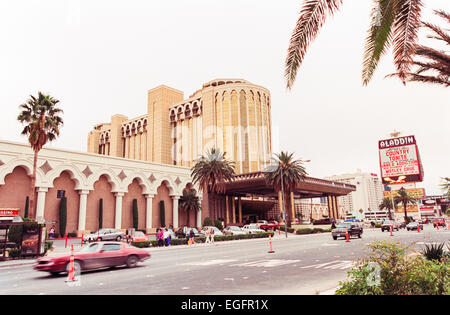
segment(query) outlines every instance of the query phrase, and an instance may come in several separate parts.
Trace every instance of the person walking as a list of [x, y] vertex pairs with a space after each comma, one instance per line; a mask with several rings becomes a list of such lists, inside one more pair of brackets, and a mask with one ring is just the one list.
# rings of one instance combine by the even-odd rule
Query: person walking
[[164, 237], [165, 242], [165, 246], [170, 246], [170, 242], [171, 238], [170, 234], [167, 228], [166, 228], [163, 235]]
[[192, 228], [190, 230], [189, 236], [190, 244], [193, 245], [195, 244], [195, 234]]
[[210, 228], [208, 228], [210, 227], [206, 228], [205, 232], [206, 238], [205, 242], [206, 244], [210, 244], [211, 243], [210, 232]]
[[211, 228], [210, 235], [210, 243], [213, 244], [214, 244], [214, 235], [215, 231], [214, 233], [214, 228], [211, 227], [210, 230]]
[[54, 238], [54, 235], [55, 231], [54, 227], [52, 227], [49, 232], [49, 237], [50, 239]]

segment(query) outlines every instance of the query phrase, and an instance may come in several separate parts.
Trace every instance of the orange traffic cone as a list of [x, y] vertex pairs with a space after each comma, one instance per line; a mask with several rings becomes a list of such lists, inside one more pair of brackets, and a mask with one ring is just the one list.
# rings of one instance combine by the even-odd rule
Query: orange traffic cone
[[420, 234], [420, 226], [421, 225], [417, 224], [417, 230]]
[[436, 225], [437, 230], [439, 230], [439, 224], [437, 222]]
[[349, 236], [348, 229], [346, 229], [346, 242], [350, 242]]
[[71, 246], [71, 252], [70, 261], [68, 277], [67, 281], [75, 281], [74, 270], [74, 262], [73, 247], [73, 243]]
[[392, 229], [392, 224], [390, 227], [390, 236], [393, 236]]
[[275, 251], [273, 251], [272, 246], [271, 234], [269, 234], [269, 249], [268, 253], [275, 253]]

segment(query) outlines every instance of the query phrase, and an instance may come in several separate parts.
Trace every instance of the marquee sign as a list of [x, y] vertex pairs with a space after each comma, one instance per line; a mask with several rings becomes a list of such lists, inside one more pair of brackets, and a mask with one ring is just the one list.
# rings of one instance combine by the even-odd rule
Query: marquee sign
[[5, 216], [9, 217], [18, 216], [19, 214], [19, 209], [15, 208], [0, 208], [0, 217], [5, 217]]
[[398, 184], [412, 182], [418, 182], [422, 181], [422, 175], [420, 161], [416, 141], [414, 136], [404, 136], [406, 137], [395, 138], [379, 141], [379, 152], [380, 164], [382, 183], [386, 185]]

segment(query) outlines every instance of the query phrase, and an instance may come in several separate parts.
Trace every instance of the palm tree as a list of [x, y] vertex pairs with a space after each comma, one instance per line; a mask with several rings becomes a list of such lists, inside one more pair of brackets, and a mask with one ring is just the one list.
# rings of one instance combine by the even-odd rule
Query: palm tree
[[190, 214], [191, 212], [195, 214], [197, 214], [199, 210], [200, 212], [201, 206], [199, 201], [199, 197], [196, 194], [195, 190], [187, 189], [183, 190], [183, 194], [180, 199], [180, 208], [185, 211], [186, 211], [186, 226], [189, 226], [190, 218]]
[[402, 187], [394, 198], [394, 203], [396, 207], [398, 204], [402, 204], [404, 209], [404, 218], [406, 224], [408, 221], [407, 210], [407, 206], [410, 205], [415, 205], [416, 203], [416, 199], [410, 196], [404, 188]]
[[389, 218], [391, 221], [392, 219], [392, 215], [391, 210], [393, 210], [393, 203], [391, 199], [392, 198], [386, 197], [384, 198], [383, 198], [382, 202], [379, 206], [380, 211], [381, 210], [385, 209], [388, 210]]
[[[290, 195], [295, 189], [297, 185], [305, 179], [307, 173], [303, 165], [304, 161], [302, 160], [294, 160], [293, 153], [283, 152], [275, 155], [273, 159], [274, 164], [273, 164], [264, 170], [265, 178], [269, 185], [273, 186], [275, 190], [284, 192], [283, 200], [290, 200]], [[291, 228], [291, 217], [292, 207], [291, 202], [285, 202], [287, 205], [287, 209], [285, 209], [286, 217], [286, 226]]]
[[447, 196], [450, 197], [450, 179], [449, 177], [446, 177], [442, 178], [444, 182], [440, 185], [441, 187], [444, 191]]
[[194, 185], [198, 183], [200, 190], [208, 192], [208, 205], [209, 203], [209, 193], [219, 194], [225, 192], [225, 182], [230, 181], [235, 174], [234, 162], [229, 161], [225, 158], [226, 152], [221, 153], [220, 149], [212, 148], [206, 152], [206, 156], [202, 156], [196, 160], [196, 164], [191, 168], [191, 175]]
[[[450, 87], [450, 55], [445, 51], [436, 50], [436, 49], [421, 45], [417, 45], [416, 48], [415, 57], [420, 58], [412, 60], [412, 65], [416, 67], [414, 72], [407, 72], [407, 81], [412, 82], [421, 82], [442, 85], [446, 87]], [[437, 26], [427, 22], [422, 22], [422, 26], [435, 34], [426, 37], [442, 41], [448, 45], [450, 45], [450, 35], [443, 29]], [[443, 11], [434, 10], [435, 14], [450, 23], [450, 14]], [[392, 74], [386, 77], [398, 76], [398, 73]]]
[[18, 107], [22, 110], [18, 117], [18, 121], [25, 125], [21, 134], [27, 136], [30, 145], [34, 152], [33, 171], [31, 179], [30, 210], [30, 218], [34, 218], [36, 213], [35, 208], [35, 190], [37, 161], [38, 153], [47, 142], [55, 140], [57, 136], [59, 136], [60, 129], [63, 124], [63, 120], [59, 115], [64, 112], [55, 105], [60, 101], [38, 91], [38, 96], [37, 98], [31, 95], [27, 102]]
[[[391, 45], [393, 45], [394, 61], [398, 76], [404, 85], [410, 68], [412, 57], [416, 51], [417, 34], [420, 24], [420, 15], [422, 7], [422, 0], [373, 0], [374, 4], [371, 14], [371, 23], [366, 40], [363, 58], [362, 81], [366, 86], [371, 79], [381, 57]], [[287, 83], [287, 88], [291, 89], [296, 77], [297, 72], [305, 57], [309, 45], [316, 38], [328, 15], [332, 15], [341, 8], [343, 0], [304, 0], [300, 15], [291, 37], [285, 64], [285, 76]]]

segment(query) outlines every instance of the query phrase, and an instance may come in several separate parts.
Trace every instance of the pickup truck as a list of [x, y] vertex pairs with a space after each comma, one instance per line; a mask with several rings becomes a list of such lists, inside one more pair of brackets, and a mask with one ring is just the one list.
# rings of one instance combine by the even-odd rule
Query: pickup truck
[[381, 226], [381, 230], [382, 232], [386, 231], [390, 231], [391, 227], [392, 227], [393, 232], [394, 230], [399, 231], [400, 227], [400, 226], [397, 222], [389, 220], [385, 220], [382, 224]]
[[258, 221], [259, 228], [263, 230], [275, 230], [280, 226], [278, 222], [276, 221], [266, 221], [260, 220], [262, 221]]

